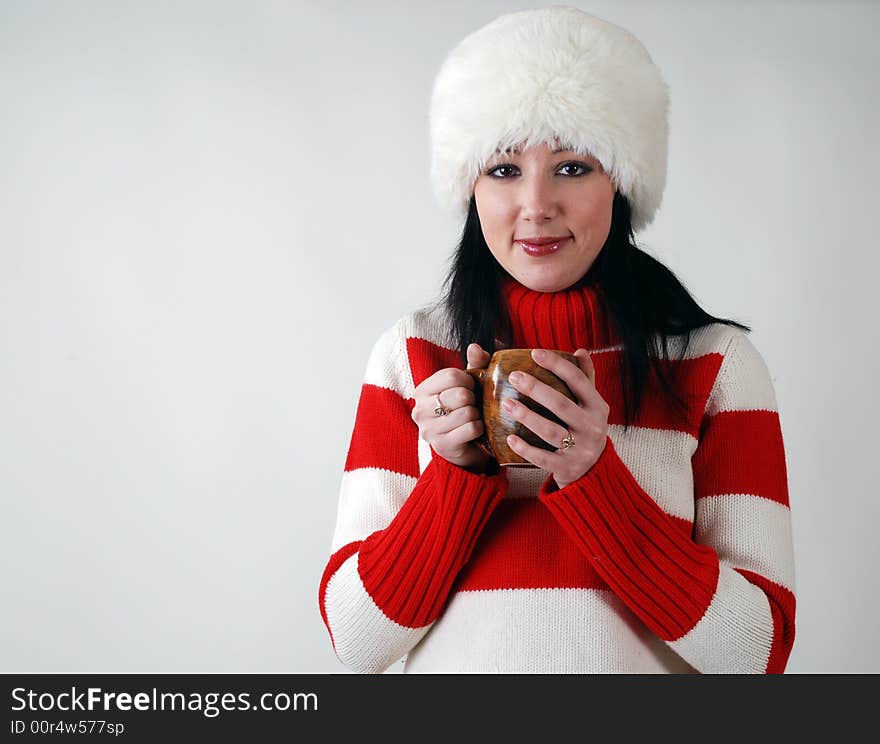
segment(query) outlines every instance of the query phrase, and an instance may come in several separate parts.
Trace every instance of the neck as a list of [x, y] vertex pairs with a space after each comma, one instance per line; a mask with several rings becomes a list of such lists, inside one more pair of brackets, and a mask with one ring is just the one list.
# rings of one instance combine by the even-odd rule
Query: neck
[[616, 345], [615, 336], [606, 312], [603, 308], [598, 285], [583, 286], [576, 284], [566, 289], [555, 292], [540, 292], [524, 286], [505, 273], [501, 279], [502, 297], [510, 320], [513, 334], [510, 348], [542, 348], [571, 352], [584, 347], [587, 351]]

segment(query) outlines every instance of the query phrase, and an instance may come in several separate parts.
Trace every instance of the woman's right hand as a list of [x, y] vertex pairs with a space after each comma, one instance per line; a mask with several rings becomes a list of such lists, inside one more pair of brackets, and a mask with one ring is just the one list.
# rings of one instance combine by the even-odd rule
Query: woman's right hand
[[[484, 429], [479, 409], [475, 406], [474, 378], [464, 370], [450, 367], [439, 370], [420, 383], [414, 390], [414, 406], [411, 417], [418, 426], [420, 437], [429, 443], [435, 452], [451, 463], [476, 473], [486, 472], [491, 459], [472, 441], [483, 433]], [[470, 343], [466, 352], [468, 368], [486, 368], [491, 355], [476, 343]], [[438, 417], [435, 412], [439, 396], [441, 406], [451, 412]]]

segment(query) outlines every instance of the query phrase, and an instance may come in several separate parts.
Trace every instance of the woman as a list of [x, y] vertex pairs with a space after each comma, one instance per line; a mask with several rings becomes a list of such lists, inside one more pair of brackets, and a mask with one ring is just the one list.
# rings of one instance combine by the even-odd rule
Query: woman
[[[369, 358], [341, 488], [336, 532], [319, 591], [320, 609], [338, 657], [353, 670], [379, 673], [406, 655], [406, 672], [783, 672], [795, 638], [794, 574], [785, 460], [775, 395], [766, 364], [745, 333], [749, 328], [705, 313], [671, 272], [635, 246], [633, 232], [652, 221], [665, 187], [668, 101], [666, 86], [642, 44], [626, 31], [573, 8], [556, 7], [506, 14], [463, 40], [448, 56], [436, 80], [431, 105], [432, 181], [440, 202], [459, 210], [466, 221], [443, 301], [405, 316], [379, 338]], [[536, 361], [562, 378], [579, 399], [574, 404], [527, 374], [513, 385], [564, 420], [564, 428], [515, 403], [506, 410], [556, 449], [547, 451], [513, 438], [511, 447], [536, 467], [505, 470], [473, 443], [483, 431], [466, 367], [484, 367], [494, 349], [534, 348]], [[547, 348], [575, 352], [578, 365], [545, 352]]]

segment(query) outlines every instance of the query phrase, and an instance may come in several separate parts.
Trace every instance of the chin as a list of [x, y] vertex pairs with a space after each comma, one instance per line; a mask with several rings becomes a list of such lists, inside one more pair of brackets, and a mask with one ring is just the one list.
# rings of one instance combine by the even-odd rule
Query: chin
[[560, 291], [566, 289], [575, 283], [581, 277], [559, 276], [558, 274], [548, 275], [538, 275], [526, 273], [515, 277], [520, 284], [534, 291], [543, 292], [547, 293]]

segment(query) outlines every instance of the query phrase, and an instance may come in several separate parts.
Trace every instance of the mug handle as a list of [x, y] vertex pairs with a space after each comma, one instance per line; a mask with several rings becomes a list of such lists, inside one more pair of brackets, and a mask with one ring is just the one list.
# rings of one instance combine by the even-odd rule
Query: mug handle
[[478, 437], [473, 440], [480, 450], [493, 459], [497, 459], [495, 452], [492, 450], [490, 442], [485, 429], [485, 422], [483, 418], [483, 386], [488, 370], [487, 368], [469, 368], [464, 371], [474, 378], [474, 386], [475, 404], [480, 412], [481, 419], [484, 423], [484, 432]]
[[[481, 386], [484, 382], [485, 376], [488, 370], [487, 368], [469, 368], [464, 371], [475, 379], [475, 383]], [[476, 390], [476, 384], [475, 386], [475, 392]]]

